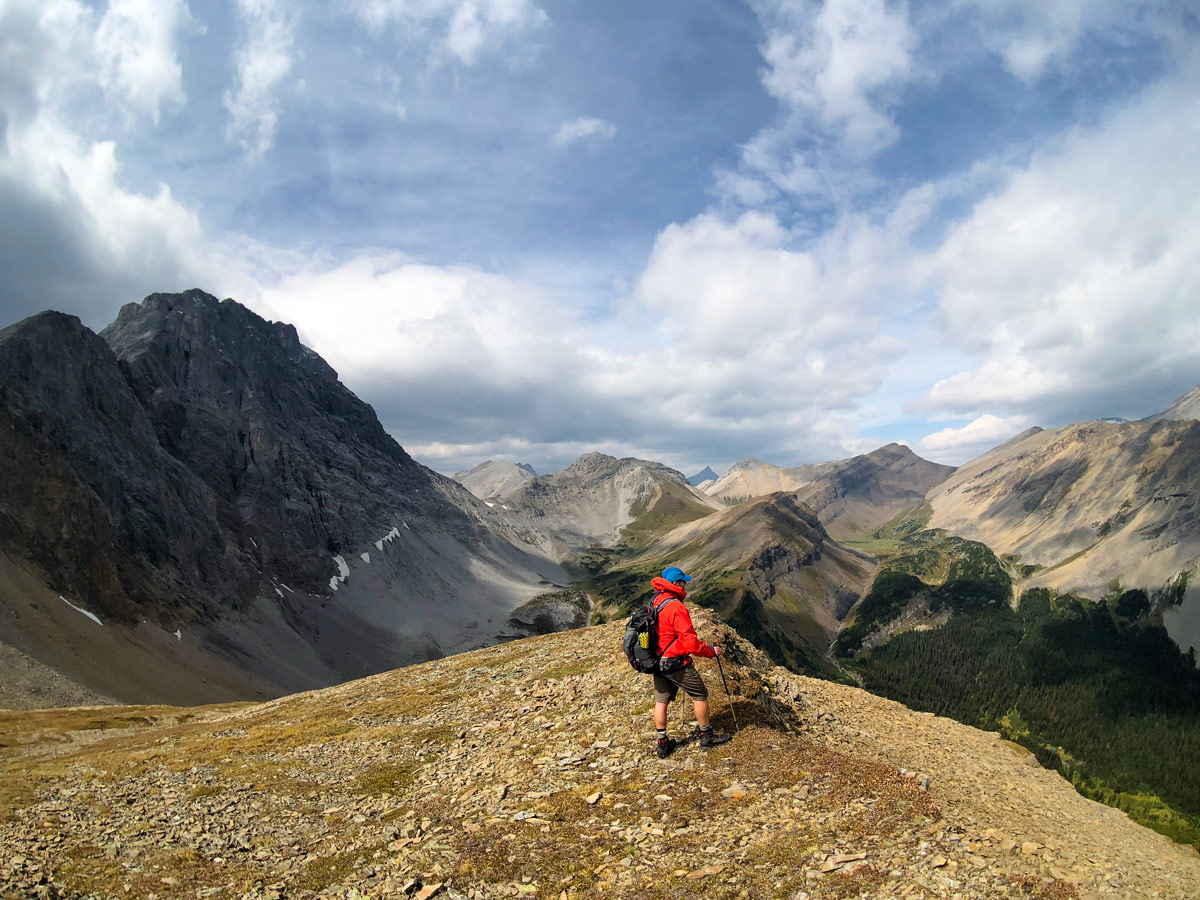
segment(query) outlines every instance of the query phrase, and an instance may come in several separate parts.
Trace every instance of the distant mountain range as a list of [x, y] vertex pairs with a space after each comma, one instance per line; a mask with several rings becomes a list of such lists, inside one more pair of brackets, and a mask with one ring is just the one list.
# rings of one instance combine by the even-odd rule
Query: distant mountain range
[[121, 699], [190, 702], [304, 689], [538, 630], [623, 614], [647, 595], [650, 577], [671, 563], [696, 574], [694, 597], [797, 671], [837, 674], [831, 643], [853, 623], [863, 631], [858, 606], [898, 540], [927, 528], [981, 542], [1001, 555], [1018, 587], [1045, 586], [1096, 598], [1120, 587], [1177, 598], [1161, 615], [1179, 645], [1200, 644], [1200, 599], [1186, 581], [1200, 556], [1195, 487], [1200, 425], [1194, 418], [1199, 388], [1145, 423], [1094, 422], [1024, 433], [957, 470], [922, 459], [898, 443], [847, 459], [786, 469], [746, 457], [718, 478], [710, 468], [690, 477], [657, 462], [588, 453], [560, 471], [538, 476], [529, 465], [493, 459], [446, 479], [413, 461], [290, 326], [264, 320], [235, 302], [193, 292], [153, 295], [126, 308], [98, 335], [72, 317], [47, 312], [0, 331], [0, 643], [80, 683]]
[[735, 502], [780, 491], [791, 492], [817, 512], [830, 534], [839, 539], [853, 538], [882, 525], [904, 509], [920, 503], [927, 491], [947, 478], [955, 468], [924, 460], [903, 445], [892, 443], [869, 453], [843, 460], [786, 469], [750, 458], [739, 460], [720, 478], [702, 488], [706, 493], [727, 502]]

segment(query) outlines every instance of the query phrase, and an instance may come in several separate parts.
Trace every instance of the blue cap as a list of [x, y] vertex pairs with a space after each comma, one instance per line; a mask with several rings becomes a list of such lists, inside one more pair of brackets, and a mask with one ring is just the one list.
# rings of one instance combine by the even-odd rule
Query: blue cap
[[680, 568], [672, 566], [663, 570], [661, 577], [665, 580], [672, 583], [681, 581], [688, 582], [692, 580], [690, 576], [685, 574]]

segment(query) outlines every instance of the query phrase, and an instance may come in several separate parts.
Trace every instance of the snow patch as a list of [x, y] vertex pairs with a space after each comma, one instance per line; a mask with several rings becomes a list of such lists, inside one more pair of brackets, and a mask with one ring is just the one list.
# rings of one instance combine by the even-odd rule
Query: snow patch
[[60, 595], [60, 600], [61, 600], [73, 609], [87, 617], [99, 625], [103, 624], [99, 618], [94, 614], [73, 604]]
[[341, 555], [335, 555], [332, 560], [338, 565], [339, 574], [331, 577], [329, 584], [331, 589], [336, 592], [339, 588], [339, 584], [344, 582], [348, 579], [350, 572], [348, 565], [345, 560]]
[[364, 563], [369, 564], [371, 563], [369, 552], [364, 552], [360, 554], [360, 556]]
[[400, 533], [397, 528], [393, 527], [384, 537], [374, 542], [378, 551], [382, 552], [384, 544], [392, 541], [400, 537]]
[[494, 508], [495, 504], [494, 503], [485, 501], [485, 505], [489, 507], [490, 508]]
[[283, 583], [280, 583], [280, 587], [281, 587], [286, 590], [290, 593], [296, 593], [290, 587]]
[[283, 594], [281, 590], [277, 587], [276, 586], [275, 591], [280, 598], [283, 598]]
[[173, 633], [176, 638], [181, 641], [182, 637], [181, 629], [177, 629], [176, 632]]
[[258, 546], [256, 542], [251, 538], [249, 538], [250, 542], [255, 548], [256, 549], [258, 549]]

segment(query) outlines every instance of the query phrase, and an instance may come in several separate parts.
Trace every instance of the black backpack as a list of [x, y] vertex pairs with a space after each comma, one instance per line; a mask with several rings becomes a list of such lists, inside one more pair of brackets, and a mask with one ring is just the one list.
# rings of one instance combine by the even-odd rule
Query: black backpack
[[657, 652], [657, 621], [659, 613], [666, 605], [677, 598], [669, 594], [665, 595], [667, 599], [659, 604], [654, 602], [664, 594], [659, 594], [649, 603], [633, 612], [628, 622], [623, 643], [624, 652], [634, 670], [646, 674], [652, 674], [660, 671], [660, 656]]

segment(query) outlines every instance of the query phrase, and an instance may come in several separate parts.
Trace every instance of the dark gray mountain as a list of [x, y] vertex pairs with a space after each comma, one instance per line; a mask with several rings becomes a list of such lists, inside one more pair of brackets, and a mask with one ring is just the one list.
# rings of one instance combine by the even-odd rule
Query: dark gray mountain
[[[566, 577], [555, 563], [514, 537], [511, 527], [454, 482], [416, 464], [382, 428], [372, 410], [339, 382], [334, 371], [300, 342], [293, 326], [267, 322], [236, 303], [191, 290], [179, 295], [157, 294], [123, 308], [116, 322], [97, 336], [71, 316], [45, 312], [0, 333], [0, 640], [121, 699], [192, 700], [311, 687], [492, 641], [503, 630], [508, 613]], [[216, 665], [223, 688], [172, 693], [166, 673]], [[105, 622], [107, 642], [120, 627], [129, 652], [80, 636], [95, 625], [54, 600], [54, 593]], [[192, 657], [148, 663], [163, 654], [145, 628], [191, 638]]]
[[695, 486], [707, 481], [715, 481], [719, 476], [710, 467], [706, 466], [703, 470], [688, 478], [689, 483]]

